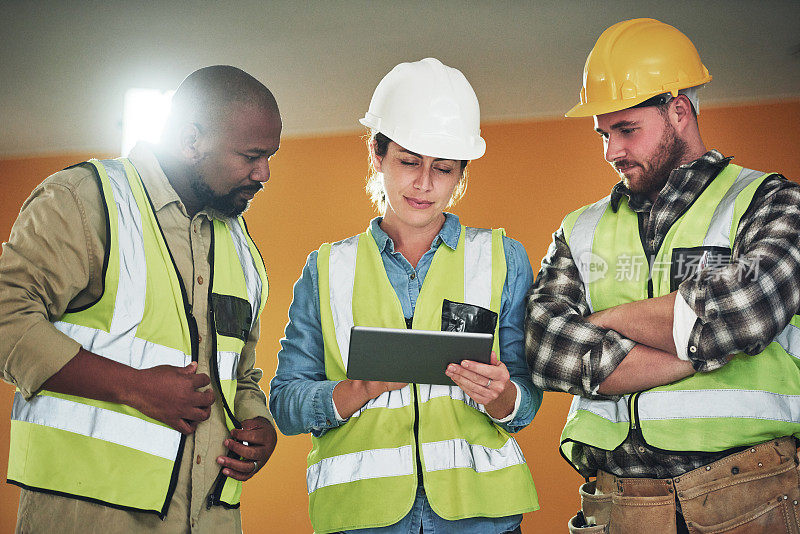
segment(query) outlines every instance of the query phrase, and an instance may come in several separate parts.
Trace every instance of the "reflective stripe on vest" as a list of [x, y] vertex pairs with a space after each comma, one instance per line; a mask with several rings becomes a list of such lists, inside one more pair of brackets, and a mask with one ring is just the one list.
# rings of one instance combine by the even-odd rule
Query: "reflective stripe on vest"
[[800, 395], [789, 395], [770, 392], [738, 389], [716, 390], [647, 391], [647, 409], [639, 408], [639, 421], [674, 419], [709, 418], [758, 419], [763, 419], [796, 423], [800, 421]]
[[[326, 458], [307, 469], [307, 486], [309, 494], [322, 487], [365, 479], [407, 475], [413, 474], [413, 448], [409, 445], [391, 449], [373, 449]], [[510, 439], [499, 449], [472, 444], [462, 438], [420, 444], [425, 458], [425, 471], [431, 472], [449, 469], [468, 468], [480, 473], [490, 472], [525, 463], [524, 455], [515, 440]]]
[[629, 422], [630, 420], [628, 408], [628, 401], [629, 395], [625, 395], [617, 401], [607, 400], [594, 400], [579, 396], [574, 396], [567, 416], [575, 414], [579, 410], [584, 410], [592, 413], [612, 423]]
[[[418, 399], [421, 404], [427, 403], [432, 399], [443, 397], [449, 397], [454, 400], [460, 401], [472, 408], [486, 414], [485, 406], [479, 404], [471, 398], [460, 388], [436, 384], [418, 384]], [[410, 406], [412, 402], [409, 385], [397, 390], [386, 392], [377, 397], [370, 400], [364, 406], [354, 413], [351, 417], [358, 417], [363, 411], [374, 408], [400, 408]]]
[[790, 323], [785, 328], [775, 339], [774, 341], [781, 345], [782, 348], [789, 354], [796, 358], [800, 359], [800, 328]]
[[742, 191], [756, 179], [762, 176], [760, 172], [742, 168], [734, 182], [717, 206], [713, 215], [705, 238], [703, 242], [703, 246], [716, 246], [728, 248], [732, 248], [731, 233], [734, 217], [734, 210], [736, 199]]
[[260, 313], [263, 308], [262, 289], [262, 279], [255, 264], [256, 260], [252, 255], [247, 235], [237, 219], [226, 220], [226, 225], [232, 236], [234, 247], [244, 275], [246, 288], [248, 295], [248, 299], [251, 305], [252, 315], [251, 328], [257, 323]]
[[573, 260], [579, 271], [584, 288], [587, 303], [591, 312], [595, 311], [592, 305], [589, 284], [593, 275], [591, 269], [595, 259], [592, 252], [592, 246], [596, 228], [601, 218], [609, 206], [610, 195], [588, 207], [578, 216], [573, 228], [569, 241], [570, 248]]
[[345, 454], [324, 459], [308, 468], [306, 476], [307, 480], [307, 489], [309, 494], [323, 487], [352, 482], [360, 480], [385, 477], [393, 477], [413, 474], [413, 450], [411, 444], [397, 448], [381, 449], [374, 449]]
[[38, 395], [26, 402], [20, 392], [16, 392], [11, 416], [12, 420], [25, 422], [59, 429], [121, 445], [170, 460], [174, 460], [180, 441], [180, 434], [171, 428], [151, 423], [143, 419], [118, 412], [48, 395]]
[[[681, 381], [624, 397], [616, 402], [575, 397], [562, 438], [562, 449], [570, 451], [572, 440], [612, 450], [625, 438], [630, 420], [629, 405], [633, 403], [642, 434], [648, 444], [660, 449], [673, 450], [719, 451], [798, 432], [800, 425], [800, 386], [800, 372], [797, 360], [800, 353], [800, 318], [796, 316], [761, 354], [753, 356], [739, 355], [723, 368], [707, 373], [698, 373]], [[668, 262], [672, 249], [701, 246], [723, 247], [730, 250], [741, 218], [767, 174], [729, 164], [671, 229], [654, 259]], [[635, 220], [623, 199], [617, 214], [611, 212], [607, 198], [565, 218], [565, 234], [583, 282], [588, 301], [591, 297], [593, 271], [587, 266], [597, 257], [593, 252], [595, 239], [602, 226], [601, 220], [606, 216], [616, 218], [610, 225], [633, 224]], [[607, 258], [640, 255], [640, 243], [628, 243], [628, 233], [618, 231], [614, 249], [605, 251]], [[652, 269], [654, 297], [669, 293], [669, 279], [665, 271]], [[605, 304], [600, 309], [622, 303], [603, 294]], [[689, 227], [699, 223], [699, 232], [680, 231]], [[748, 419], [747, 426], [731, 427], [743, 419]], [[734, 428], [746, 429], [746, 432], [730, 431]], [[569, 228], [570, 217], [574, 217], [574, 224]], [[628, 294], [619, 286], [621, 296]], [[787, 353], [795, 358], [786, 360]], [[700, 233], [707, 223], [705, 234]]]
[[240, 357], [240, 353], [222, 351], [218, 351], [217, 354], [218, 367], [220, 380], [224, 381], [237, 379], [237, 371]]
[[345, 370], [347, 369], [349, 353], [350, 330], [354, 325], [352, 309], [352, 299], [355, 276], [356, 257], [358, 246], [359, 236], [354, 236], [331, 246], [329, 265], [330, 279], [330, 299], [337, 342]]
[[430, 472], [450, 469], [465, 468], [471, 469], [478, 473], [487, 473], [526, 463], [520, 447], [514, 439], [508, 439], [504, 445], [497, 449], [476, 444], [472, 444], [464, 439], [452, 439], [435, 442], [422, 443], [421, 447], [425, 461], [425, 471]]

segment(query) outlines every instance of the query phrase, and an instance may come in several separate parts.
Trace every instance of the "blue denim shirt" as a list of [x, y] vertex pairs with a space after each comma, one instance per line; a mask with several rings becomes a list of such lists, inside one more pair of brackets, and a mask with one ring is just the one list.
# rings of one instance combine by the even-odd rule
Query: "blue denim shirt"
[[[316, 250], [309, 255], [300, 278], [295, 284], [293, 299], [289, 309], [289, 319], [278, 355], [278, 368], [270, 386], [270, 409], [281, 432], [287, 435], [310, 433], [318, 437], [330, 429], [346, 423], [337, 419], [333, 403], [333, 390], [338, 381], [327, 380], [325, 375], [323, 338], [321, 327]], [[499, 324], [499, 340], [501, 357], [520, 393], [520, 405], [512, 421], [498, 424], [509, 432], [517, 432], [529, 424], [541, 404], [542, 393], [531, 381], [524, 354], [524, 328], [525, 296], [533, 281], [532, 269], [524, 247], [517, 241], [504, 237], [507, 274], [501, 297]], [[418, 262], [416, 269], [399, 253], [395, 252], [393, 240], [379, 227], [382, 217], [371, 220], [370, 227], [381, 255], [388, 277], [399, 299], [406, 319], [412, 317], [419, 293], [436, 251], [443, 244], [453, 249], [457, 247], [461, 229], [458, 216], [446, 213], [445, 223], [428, 250]], [[503, 532], [514, 529], [521, 522], [521, 515], [504, 518], [473, 518], [456, 521], [446, 521], [438, 517], [428, 505], [424, 490], [420, 489], [414, 505], [408, 515], [398, 523], [389, 527], [352, 531], [390, 533], [411, 532], [418, 534], [421, 524], [436, 532], [480, 533]]]

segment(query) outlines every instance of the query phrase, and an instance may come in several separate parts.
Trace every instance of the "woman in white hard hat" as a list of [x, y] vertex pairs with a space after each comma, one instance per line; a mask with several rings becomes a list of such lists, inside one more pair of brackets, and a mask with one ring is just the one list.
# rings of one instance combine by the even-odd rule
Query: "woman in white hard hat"
[[[431, 58], [398, 65], [378, 84], [363, 123], [371, 131], [368, 147], [373, 172], [367, 188], [383, 215], [372, 220], [366, 232], [312, 252], [295, 287], [276, 375], [271, 383], [270, 408], [283, 434], [311, 433], [313, 448], [308, 458], [307, 480], [312, 524], [316, 532], [380, 532], [493, 533], [520, 532], [521, 513], [539, 508], [533, 482], [519, 446], [509, 433], [521, 430], [532, 420], [543, 395], [531, 383], [523, 352], [524, 297], [532, 281], [532, 269], [522, 244], [504, 236], [504, 231], [463, 227], [457, 216], [443, 211], [463, 193], [467, 161], [483, 156], [486, 142], [480, 137], [478, 101], [472, 88], [461, 72]], [[448, 366], [446, 373], [457, 386], [350, 380], [346, 376], [350, 329], [351, 325], [428, 330], [484, 331], [495, 335], [491, 364], [466, 361]]]

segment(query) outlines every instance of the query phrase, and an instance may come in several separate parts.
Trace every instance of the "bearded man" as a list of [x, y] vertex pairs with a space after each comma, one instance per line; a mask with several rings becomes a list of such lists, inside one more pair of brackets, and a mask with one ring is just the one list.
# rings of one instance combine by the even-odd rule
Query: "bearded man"
[[557, 232], [528, 298], [525, 347], [535, 386], [575, 395], [561, 439], [561, 454], [587, 479], [580, 491], [583, 510], [568, 523], [571, 532], [649, 533], [702, 532], [797, 532], [800, 495], [796, 438], [800, 433], [800, 289], [800, 187], [781, 176], [738, 167], [716, 150], [707, 150], [699, 132], [697, 88], [711, 79], [692, 42], [676, 28], [652, 19], [634, 19], [615, 24], [601, 35], [586, 62], [581, 100], [566, 116], [592, 116], [608, 161], [621, 177], [608, 197], [567, 215]]
[[240, 216], [270, 177], [269, 160], [279, 148], [282, 124], [277, 104], [269, 88], [239, 68], [219, 64], [194, 71], [178, 87], [160, 144], [137, 144], [127, 158], [87, 161], [56, 173], [41, 182], [22, 207], [0, 259], [0, 367], [3, 379], [17, 387], [12, 414], [8, 482], [22, 487], [16, 532], [193, 533], [242, 532], [239, 505], [242, 485], [262, 468], [275, 448], [276, 434], [259, 384], [263, 372], [255, 366], [255, 349], [268, 290], [263, 261]]

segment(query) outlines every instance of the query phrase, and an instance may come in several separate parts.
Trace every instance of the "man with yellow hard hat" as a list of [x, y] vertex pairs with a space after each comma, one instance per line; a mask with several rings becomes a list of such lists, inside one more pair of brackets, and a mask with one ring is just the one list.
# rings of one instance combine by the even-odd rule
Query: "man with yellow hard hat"
[[557, 232], [529, 296], [525, 346], [535, 385], [544, 389], [569, 392], [575, 395], [561, 438], [561, 453], [588, 481], [580, 489], [583, 510], [569, 522], [570, 532], [650, 533], [701, 532], [799, 532], [800, 494], [795, 436], [800, 436], [800, 187], [780, 175], [742, 168], [716, 150], [707, 150], [699, 133], [697, 88], [712, 79], [690, 40], [675, 28], [650, 18], [618, 22], [603, 32], [587, 59], [579, 103], [566, 114], [570, 117], [593, 116], [595, 130], [602, 138], [606, 159], [622, 178], [606, 198], [568, 214]]

